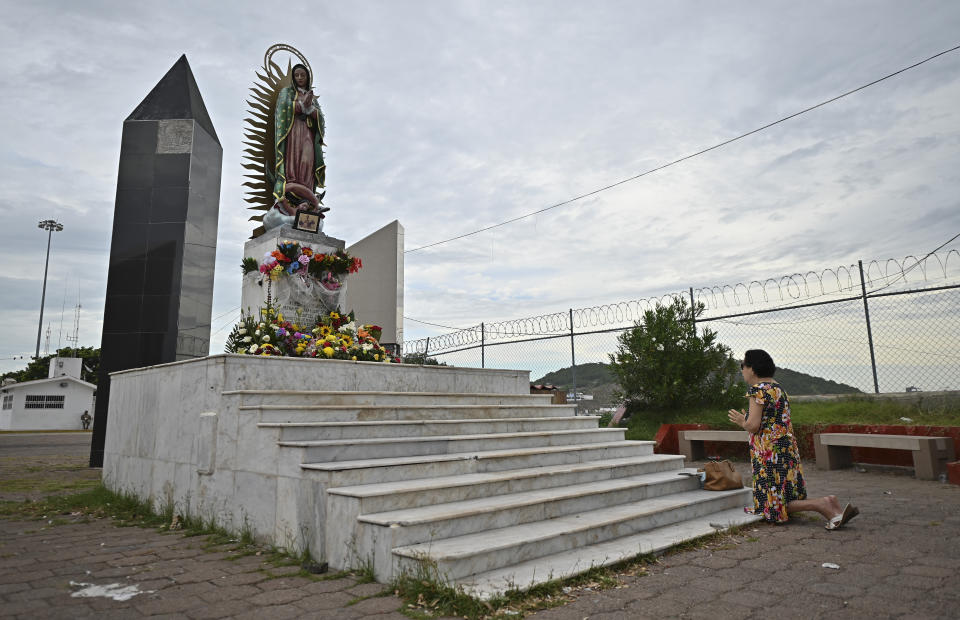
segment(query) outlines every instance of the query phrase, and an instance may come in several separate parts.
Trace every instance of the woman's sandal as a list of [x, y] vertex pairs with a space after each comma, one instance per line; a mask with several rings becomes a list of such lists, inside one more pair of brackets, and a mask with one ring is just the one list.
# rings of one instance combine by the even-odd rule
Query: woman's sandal
[[828, 530], [835, 530], [840, 528], [859, 514], [859, 509], [855, 506], [849, 503], [843, 509], [842, 513], [830, 519], [825, 527]]

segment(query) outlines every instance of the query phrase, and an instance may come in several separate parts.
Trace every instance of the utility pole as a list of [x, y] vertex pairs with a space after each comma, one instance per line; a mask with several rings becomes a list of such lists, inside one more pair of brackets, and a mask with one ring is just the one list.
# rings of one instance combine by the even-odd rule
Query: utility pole
[[40, 316], [36, 346], [35, 359], [39, 359], [40, 345], [42, 330], [43, 317], [47, 279], [50, 248], [53, 231], [63, 231], [63, 225], [51, 219], [40, 221], [38, 227], [48, 231], [48, 243], [47, 247], [40, 313]]

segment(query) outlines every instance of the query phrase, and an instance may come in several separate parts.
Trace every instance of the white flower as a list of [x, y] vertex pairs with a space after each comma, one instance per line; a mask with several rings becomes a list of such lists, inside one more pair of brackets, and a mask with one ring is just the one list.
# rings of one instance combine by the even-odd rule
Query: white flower
[[664, 348], [663, 344], [657, 344], [656, 348], [657, 350], [662, 352], [664, 349]]
[[262, 337], [262, 341], [265, 342], [270, 342], [270, 338], [267, 334]]
[[247, 336], [243, 338], [243, 342], [245, 343], [249, 343], [252, 341], [252, 337], [251, 336]]
[[255, 354], [258, 349], [258, 346], [255, 344], [249, 348], [249, 353], [254, 354]]
[[365, 351], [369, 351], [373, 349], [373, 345], [368, 343], [366, 343], [361, 346], [361, 348]]
[[352, 321], [340, 327], [340, 331], [346, 331], [351, 332], [351, 333], [356, 331], [356, 325], [354, 321]]
[[257, 336], [260, 336], [261, 334], [261, 329], [260, 331], [259, 329], [255, 331], [255, 335]]
[[243, 335], [247, 333], [247, 331], [245, 328], [241, 328], [237, 331], [239, 335]]

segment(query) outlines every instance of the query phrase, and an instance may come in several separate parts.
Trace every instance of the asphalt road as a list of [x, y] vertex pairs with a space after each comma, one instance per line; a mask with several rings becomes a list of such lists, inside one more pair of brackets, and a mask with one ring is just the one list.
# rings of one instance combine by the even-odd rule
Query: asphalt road
[[79, 432], [60, 432], [56, 433], [32, 432], [0, 433], [0, 456], [4, 457], [17, 456], [31, 456], [54, 455], [72, 457], [89, 456], [92, 437], [92, 432], [77, 431]]

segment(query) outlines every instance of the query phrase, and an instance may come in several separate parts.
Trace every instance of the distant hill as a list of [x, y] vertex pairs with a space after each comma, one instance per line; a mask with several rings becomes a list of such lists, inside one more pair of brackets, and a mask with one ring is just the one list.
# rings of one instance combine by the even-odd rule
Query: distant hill
[[[607, 363], [589, 363], [576, 366], [576, 385], [579, 392], [586, 388], [592, 388], [606, 384], [615, 383], [615, 379]], [[570, 389], [573, 384], [573, 377], [570, 366], [547, 374], [531, 382], [538, 384], [548, 383]]]
[[860, 389], [844, 384], [784, 368], [777, 368], [775, 378], [785, 389], [788, 394], [793, 395], [845, 394], [862, 393]]
[[[860, 393], [861, 391], [855, 387], [784, 368], [777, 368], [776, 378], [784, 387], [788, 394], [797, 395], [837, 394]], [[576, 366], [576, 380], [577, 390], [587, 393], [600, 392], [597, 396], [609, 397], [616, 385], [616, 381], [607, 363], [590, 363]], [[532, 383], [548, 383], [560, 386], [568, 389], [572, 387], [572, 377], [571, 368], [567, 367], [547, 374]]]

